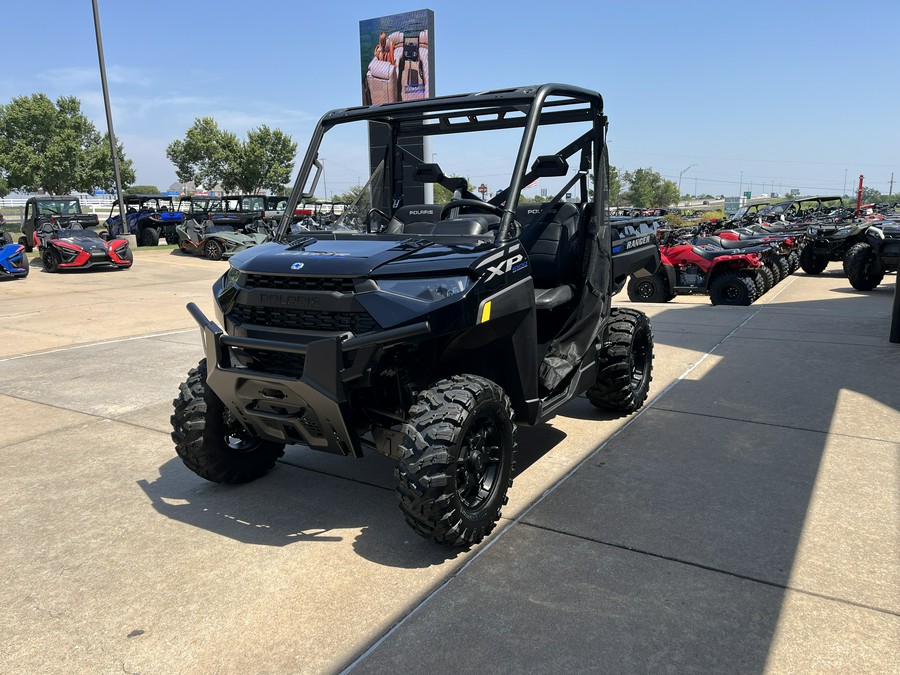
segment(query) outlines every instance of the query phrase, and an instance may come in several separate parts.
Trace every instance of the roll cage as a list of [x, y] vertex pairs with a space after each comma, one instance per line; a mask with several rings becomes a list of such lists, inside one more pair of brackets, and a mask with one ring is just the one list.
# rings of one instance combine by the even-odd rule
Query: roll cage
[[[579, 182], [582, 195], [589, 195], [589, 178], [598, 186], [605, 186], [593, 192], [594, 213], [605, 214], [607, 161], [605, 149], [605, 137], [608, 121], [603, 112], [603, 100], [598, 92], [569, 85], [551, 83], [542, 85], [432, 98], [423, 100], [333, 110], [325, 114], [316, 126], [275, 238], [282, 241], [290, 230], [291, 217], [301, 199], [312, 199], [323, 166], [317, 154], [325, 133], [338, 124], [365, 121], [387, 127], [387, 143], [384, 150], [385, 183], [390, 197], [389, 204], [382, 205], [391, 217], [404, 203], [404, 169], [410, 167], [426, 182], [437, 182], [451, 189], [461, 189], [466, 197], [464, 180], [444, 177], [438, 167], [414, 156], [403, 147], [401, 141], [408, 138], [521, 128], [523, 132], [508, 186], [487, 202], [503, 212], [495, 237], [497, 243], [504, 241], [512, 234], [516, 208], [521, 189], [538, 177], [567, 175], [567, 158], [581, 150], [581, 161], [577, 171], [557, 197]], [[592, 128], [553, 155], [540, 156], [529, 169], [528, 165], [538, 128], [543, 125], [589, 122]]]

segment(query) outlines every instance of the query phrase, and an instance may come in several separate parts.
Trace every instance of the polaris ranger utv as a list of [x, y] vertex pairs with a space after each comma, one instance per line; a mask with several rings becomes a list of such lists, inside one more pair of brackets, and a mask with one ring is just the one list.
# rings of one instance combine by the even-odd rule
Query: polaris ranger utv
[[[187, 307], [200, 327], [206, 356], [181, 385], [171, 420], [177, 453], [191, 470], [214, 482], [236, 483], [254, 480], [272, 468], [288, 443], [353, 457], [371, 449], [395, 459], [400, 507], [417, 534], [449, 546], [474, 545], [494, 529], [513, 479], [516, 424], [535, 425], [548, 419], [575, 396], [585, 393], [594, 406], [624, 414], [640, 409], [648, 395], [653, 359], [652, 327], [643, 312], [611, 307], [611, 295], [637, 268], [656, 269], [660, 261], [653, 233], [614, 232], [607, 214], [606, 119], [599, 93], [567, 85], [545, 85], [331, 111], [319, 120], [285, 212], [293, 215], [299, 200], [313, 198], [330, 134], [346, 145], [345, 129], [353, 123], [386, 127], [387, 144], [360, 196], [327, 231], [290, 233], [290, 215], [283, 217], [274, 241], [234, 255], [227, 273], [213, 285], [218, 325], [191, 303]], [[409, 138], [451, 135], [447, 144], [462, 167], [480, 168], [488, 140], [494, 155], [505, 140], [514, 162], [506, 186], [487, 202], [467, 190], [467, 179], [450, 176], [410, 150]], [[439, 184], [453, 193], [446, 204], [410, 203], [403, 190], [412, 181]], [[521, 188], [540, 178], [560, 188], [547, 203], [519, 204]], [[473, 153], [459, 152], [465, 139], [472, 141]], [[359, 143], [364, 162], [370, 160], [367, 146]]]

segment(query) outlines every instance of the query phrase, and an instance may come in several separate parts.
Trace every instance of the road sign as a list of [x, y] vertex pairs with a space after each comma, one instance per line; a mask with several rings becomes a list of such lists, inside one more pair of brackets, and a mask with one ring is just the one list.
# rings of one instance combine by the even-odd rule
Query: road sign
[[486, 194], [488, 190], [488, 186], [486, 184], [482, 183], [477, 189], [478, 192], [482, 194], [482, 198]]
[[751, 197], [751, 192], [749, 191], [745, 191], [744, 194], [744, 198], [746, 199], [750, 199]]

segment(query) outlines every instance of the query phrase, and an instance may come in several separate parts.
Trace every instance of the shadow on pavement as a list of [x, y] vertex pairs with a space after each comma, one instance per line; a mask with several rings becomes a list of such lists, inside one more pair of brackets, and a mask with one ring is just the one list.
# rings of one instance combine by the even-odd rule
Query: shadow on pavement
[[[350, 530], [361, 529], [353, 544], [354, 550], [365, 559], [393, 567], [416, 568], [437, 565], [456, 557], [462, 551], [435, 545], [419, 537], [406, 525], [394, 493], [393, 461], [374, 453], [360, 460], [329, 455], [294, 445], [288, 449], [285, 458], [265, 477], [246, 485], [219, 485], [205, 481], [191, 473], [176, 456], [159, 467], [159, 477], [152, 481], [141, 480], [137, 482], [157, 512], [166, 517], [248, 544], [271, 546], [284, 546], [301, 542], [329, 543], [344, 541]], [[526, 471], [541, 457], [566, 437], [564, 433], [547, 425], [535, 428], [520, 428], [518, 435], [516, 476]]]

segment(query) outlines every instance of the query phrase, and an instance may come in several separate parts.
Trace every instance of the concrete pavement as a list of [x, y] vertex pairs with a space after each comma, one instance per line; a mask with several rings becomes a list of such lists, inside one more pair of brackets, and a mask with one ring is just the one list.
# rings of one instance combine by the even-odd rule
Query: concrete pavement
[[855, 293], [833, 264], [821, 277], [793, 276], [748, 308], [711, 307], [703, 296], [641, 307], [652, 316], [657, 345], [651, 406], [628, 418], [605, 417], [579, 398], [548, 424], [519, 433], [518, 470], [501, 530], [471, 552], [448, 551], [423, 541], [406, 526], [395, 503], [391, 462], [376, 455], [356, 462], [292, 446], [272, 474], [247, 486], [210, 485], [182, 466], [168, 436], [171, 401], [184, 374], [201, 356], [199, 337], [183, 306], [190, 299], [211, 311], [210, 285], [226, 266], [169, 252], [140, 250], [130, 271], [48, 276], [36, 264], [27, 280], [0, 284], [0, 409], [6, 422], [0, 444], [0, 564], [6, 573], [0, 589], [0, 672], [335, 672], [346, 668], [372, 672], [495, 671], [900, 672], [900, 504], [900, 347], [887, 343], [893, 278], [873, 293]]

